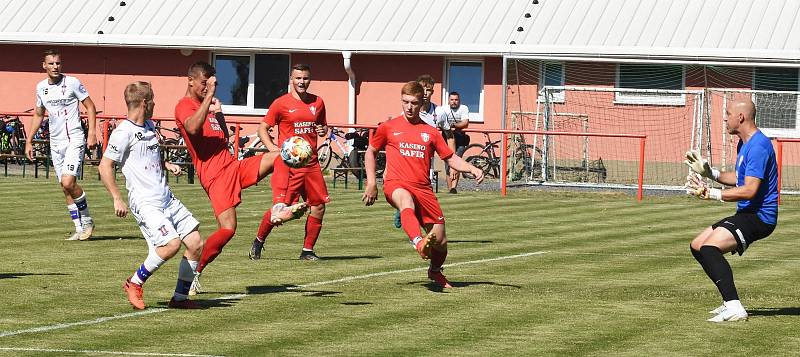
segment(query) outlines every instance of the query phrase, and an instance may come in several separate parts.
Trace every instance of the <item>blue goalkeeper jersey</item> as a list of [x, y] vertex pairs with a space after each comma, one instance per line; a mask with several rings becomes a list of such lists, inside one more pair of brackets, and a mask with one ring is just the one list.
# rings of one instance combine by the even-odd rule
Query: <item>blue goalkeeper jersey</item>
[[737, 161], [736, 165], [737, 179], [737, 186], [744, 186], [746, 176], [754, 177], [761, 180], [757, 193], [751, 200], [744, 200], [738, 201], [737, 212], [748, 212], [755, 213], [765, 223], [773, 225], [777, 223], [778, 210], [777, 165], [775, 153], [770, 139], [759, 130], [745, 143], [740, 141], [737, 148]]

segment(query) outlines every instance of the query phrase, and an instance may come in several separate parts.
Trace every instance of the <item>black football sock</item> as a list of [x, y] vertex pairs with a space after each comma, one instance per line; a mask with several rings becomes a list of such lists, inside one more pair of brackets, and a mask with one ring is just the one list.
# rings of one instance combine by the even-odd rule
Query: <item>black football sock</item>
[[700, 253], [707, 268], [708, 275], [717, 287], [724, 301], [739, 300], [738, 294], [734, 282], [732, 270], [729, 264], [718, 247], [705, 245], [700, 248]]

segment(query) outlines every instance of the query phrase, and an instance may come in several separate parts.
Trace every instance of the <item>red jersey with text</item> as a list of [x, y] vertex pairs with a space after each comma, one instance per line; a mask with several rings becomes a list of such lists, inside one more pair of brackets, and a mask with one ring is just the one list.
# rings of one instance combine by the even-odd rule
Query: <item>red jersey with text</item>
[[433, 153], [436, 152], [444, 161], [453, 155], [453, 151], [449, 148], [439, 131], [421, 120], [415, 124], [411, 123], [401, 115], [380, 125], [370, 140], [370, 145], [379, 150], [385, 149], [386, 155], [386, 169], [384, 175], [384, 181], [399, 180], [419, 186], [430, 186], [429, 172]]
[[314, 153], [308, 167], [313, 167], [317, 160], [317, 140], [318, 136], [316, 130], [316, 125], [327, 125], [326, 116], [326, 112], [323, 100], [319, 97], [309, 93], [307, 101], [303, 101], [294, 97], [290, 93], [277, 98], [270, 106], [268, 112], [262, 121], [270, 126], [278, 126], [278, 135], [276, 143], [279, 147], [287, 139], [293, 136], [300, 136], [311, 144], [312, 149]]
[[199, 133], [192, 135], [188, 134], [184, 126], [185, 121], [200, 108], [202, 102], [192, 97], [183, 97], [175, 107], [175, 117], [177, 126], [185, 139], [187, 148], [193, 158], [193, 164], [204, 187], [225, 167], [236, 161], [227, 148], [227, 139], [221, 126], [213, 114], [209, 113]]

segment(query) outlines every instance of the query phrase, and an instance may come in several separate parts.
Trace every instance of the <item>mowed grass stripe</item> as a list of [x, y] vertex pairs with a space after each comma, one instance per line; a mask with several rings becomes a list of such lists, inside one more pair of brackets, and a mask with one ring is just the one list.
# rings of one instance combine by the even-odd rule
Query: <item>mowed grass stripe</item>
[[[424, 270], [323, 286], [292, 289], [307, 283], [390, 270], [424, 268], [401, 230], [392, 227], [392, 209], [382, 200], [374, 207], [364, 208], [357, 190], [334, 189], [317, 251], [330, 259], [308, 264], [295, 260], [302, 244], [303, 222], [294, 222], [274, 230], [263, 261], [249, 261], [245, 256], [262, 213], [272, 203], [265, 186], [245, 190], [238, 233], [208, 270], [204, 279], [210, 292], [200, 299], [247, 293], [248, 298], [215, 303], [207, 310], [164, 313], [47, 333], [46, 340], [38, 336], [13, 336], [3, 342], [11, 345], [94, 350], [153, 351], [150, 346], [169, 345], [173, 351], [220, 355], [294, 355], [324, 352], [331, 355], [432, 355], [444, 349], [459, 355], [703, 355], [712, 344], [716, 353], [792, 355], [800, 346], [794, 337], [800, 293], [794, 281], [794, 260], [800, 249], [792, 240], [800, 231], [791, 223], [800, 218], [796, 197], [784, 196], [779, 228], [770, 238], [753, 246], [744, 257], [729, 257], [743, 301], [754, 313], [748, 323], [719, 326], [705, 322], [707, 310], [719, 304], [718, 292], [688, 252], [688, 243], [701, 229], [734, 211], [735, 205], [696, 201], [682, 196], [650, 197], [638, 204], [631, 195], [511, 190], [505, 199], [497, 193], [466, 193], [440, 196], [451, 238], [449, 263], [541, 250], [552, 252], [537, 258], [450, 267], [445, 271], [458, 288], [442, 292], [430, 288]], [[0, 279], [0, 299], [8, 302], [0, 320], [2, 332], [130, 312], [119, 286], [147, 254], [142, 238], [75, 243], [1, 232], [7, 249], [0, 249], [0, 274], [13, 277]], [[70, 227], [61, 196], [55, 183], [34, 181], [19, 184], [30, 196], [18, 202], [38, 215], [14, 213], [27, 226], [46, 220], [61, 227]], [[93, 214], [111, 236], [140, 233], [132, 220], [118, 220], [110, 210], [110, 198], [99, 183], [86, 182]], [[204, 236], [215, 227], [208, 200], [199, 185], [178, 184], [172, 189], [201, 221]], [[171, 260], [147, 282], [145, 300], [149, 307], [163, 307], [173, 289], [177, 263]], [[9, 180], [0, 182], [0, 192], [7, 190]], [[38, 224], [41, 233], [54, 230]]]

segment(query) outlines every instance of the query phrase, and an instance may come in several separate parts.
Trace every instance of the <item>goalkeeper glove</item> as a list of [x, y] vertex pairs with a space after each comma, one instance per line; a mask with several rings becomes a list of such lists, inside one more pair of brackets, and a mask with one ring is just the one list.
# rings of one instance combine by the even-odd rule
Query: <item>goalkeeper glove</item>
[[686, 185], [685, 183], [686, 193], [689, 195], [695, 196], [702, 199], [710, 199], [722, 201], [722, 189], [713, 188], [709, 187], [699, 174], [693, 174], [688, 175]]
[[720, 174], [719, 170], [710, 166], [707, 160], [702, 158], [701, 154], [696, 150], [691, 150], [686, 152], [686, 157], [685, 164], [690, 167], [691, 170], [701, 176], [717, 181]]

